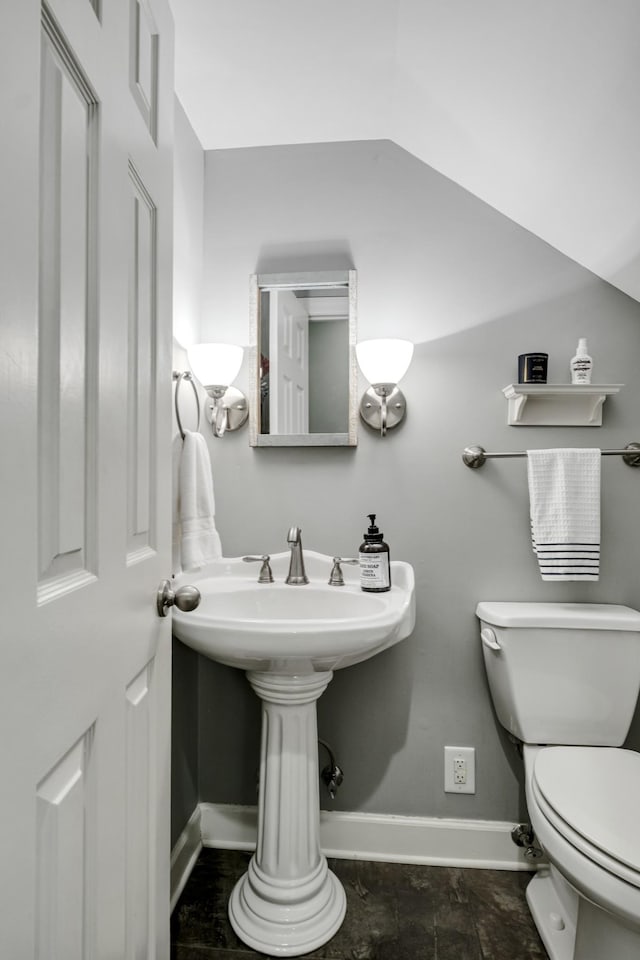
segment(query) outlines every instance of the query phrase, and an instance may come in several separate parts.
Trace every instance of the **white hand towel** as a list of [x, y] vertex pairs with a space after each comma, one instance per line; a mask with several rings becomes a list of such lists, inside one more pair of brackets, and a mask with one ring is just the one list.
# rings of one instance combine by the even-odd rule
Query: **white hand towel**
[[181, 532], [181, 550], [182, 570], [189, 571], [202, 567], [207, 563], [222, 556], [221, 541], [215, 526], [215, 509], [211, 463], [205, 439], [200, 433], [185, 431], [179, 473], [179, 493]]
[[573, 580], [582, 581], [597, 581], [599, 576], [600, 548], [600, 479], [601, 453], [599, 449], [581, 448], [567, 448], [551, 450], [527, 450], [532, 544], [537, 556], [542, 579], [556, 582]]

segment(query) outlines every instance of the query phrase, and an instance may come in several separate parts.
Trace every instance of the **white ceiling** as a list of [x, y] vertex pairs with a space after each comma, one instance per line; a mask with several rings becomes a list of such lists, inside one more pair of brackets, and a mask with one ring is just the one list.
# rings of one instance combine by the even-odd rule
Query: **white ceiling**
[[277, 144], [389, 138], [609, 282], [640, 300], [640, 2], [632, 0], [315, 0], [171, 0], [176, 26], [176, 92], [205, 150]]

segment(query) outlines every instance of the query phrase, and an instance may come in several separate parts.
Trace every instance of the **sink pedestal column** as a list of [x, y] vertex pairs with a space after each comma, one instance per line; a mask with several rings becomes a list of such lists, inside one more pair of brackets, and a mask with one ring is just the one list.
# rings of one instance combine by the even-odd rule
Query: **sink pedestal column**
[[319, 803], [316, 702], [332, 678], [332, 671], [296, 676], [262, 672], [247, 672], [252, 687], [263, 703], [257, 846], [246, 873], [235, 886], [229, 904], [230, 921], [239, 938], [256, 950], [280, 956], [295, 956], [313, 951], [330, 939], [340, 927], [345, 914], [346, 900], [342, 885], [328, 867], [319, 842]]

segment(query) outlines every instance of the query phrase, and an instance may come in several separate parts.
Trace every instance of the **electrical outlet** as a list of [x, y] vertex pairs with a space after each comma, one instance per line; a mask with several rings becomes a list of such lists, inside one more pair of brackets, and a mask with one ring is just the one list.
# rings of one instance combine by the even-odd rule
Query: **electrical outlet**
[[454, 784], [467, 784], [467, 759], [460, 757], [454, 757], [453, 764], [453, 770]]
[[475, 749], [471, 747], [444, 746], [444, 792], [461, 793], [475, 793]]

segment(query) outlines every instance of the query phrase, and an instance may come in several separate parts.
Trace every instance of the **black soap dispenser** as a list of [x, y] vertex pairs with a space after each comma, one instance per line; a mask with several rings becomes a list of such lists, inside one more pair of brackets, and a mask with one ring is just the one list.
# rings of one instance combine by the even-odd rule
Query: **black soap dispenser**
[[366, 592], [384, 592], [389, 591], [391, 586], [390, 569], [390, 553], [388, 544], [383, 541], [383, 535], [375, 524], [376, 514], [369, 514], [370, 525], [364, 536], [364, 541], [359, 548], [360, 580], [361, 589]]

